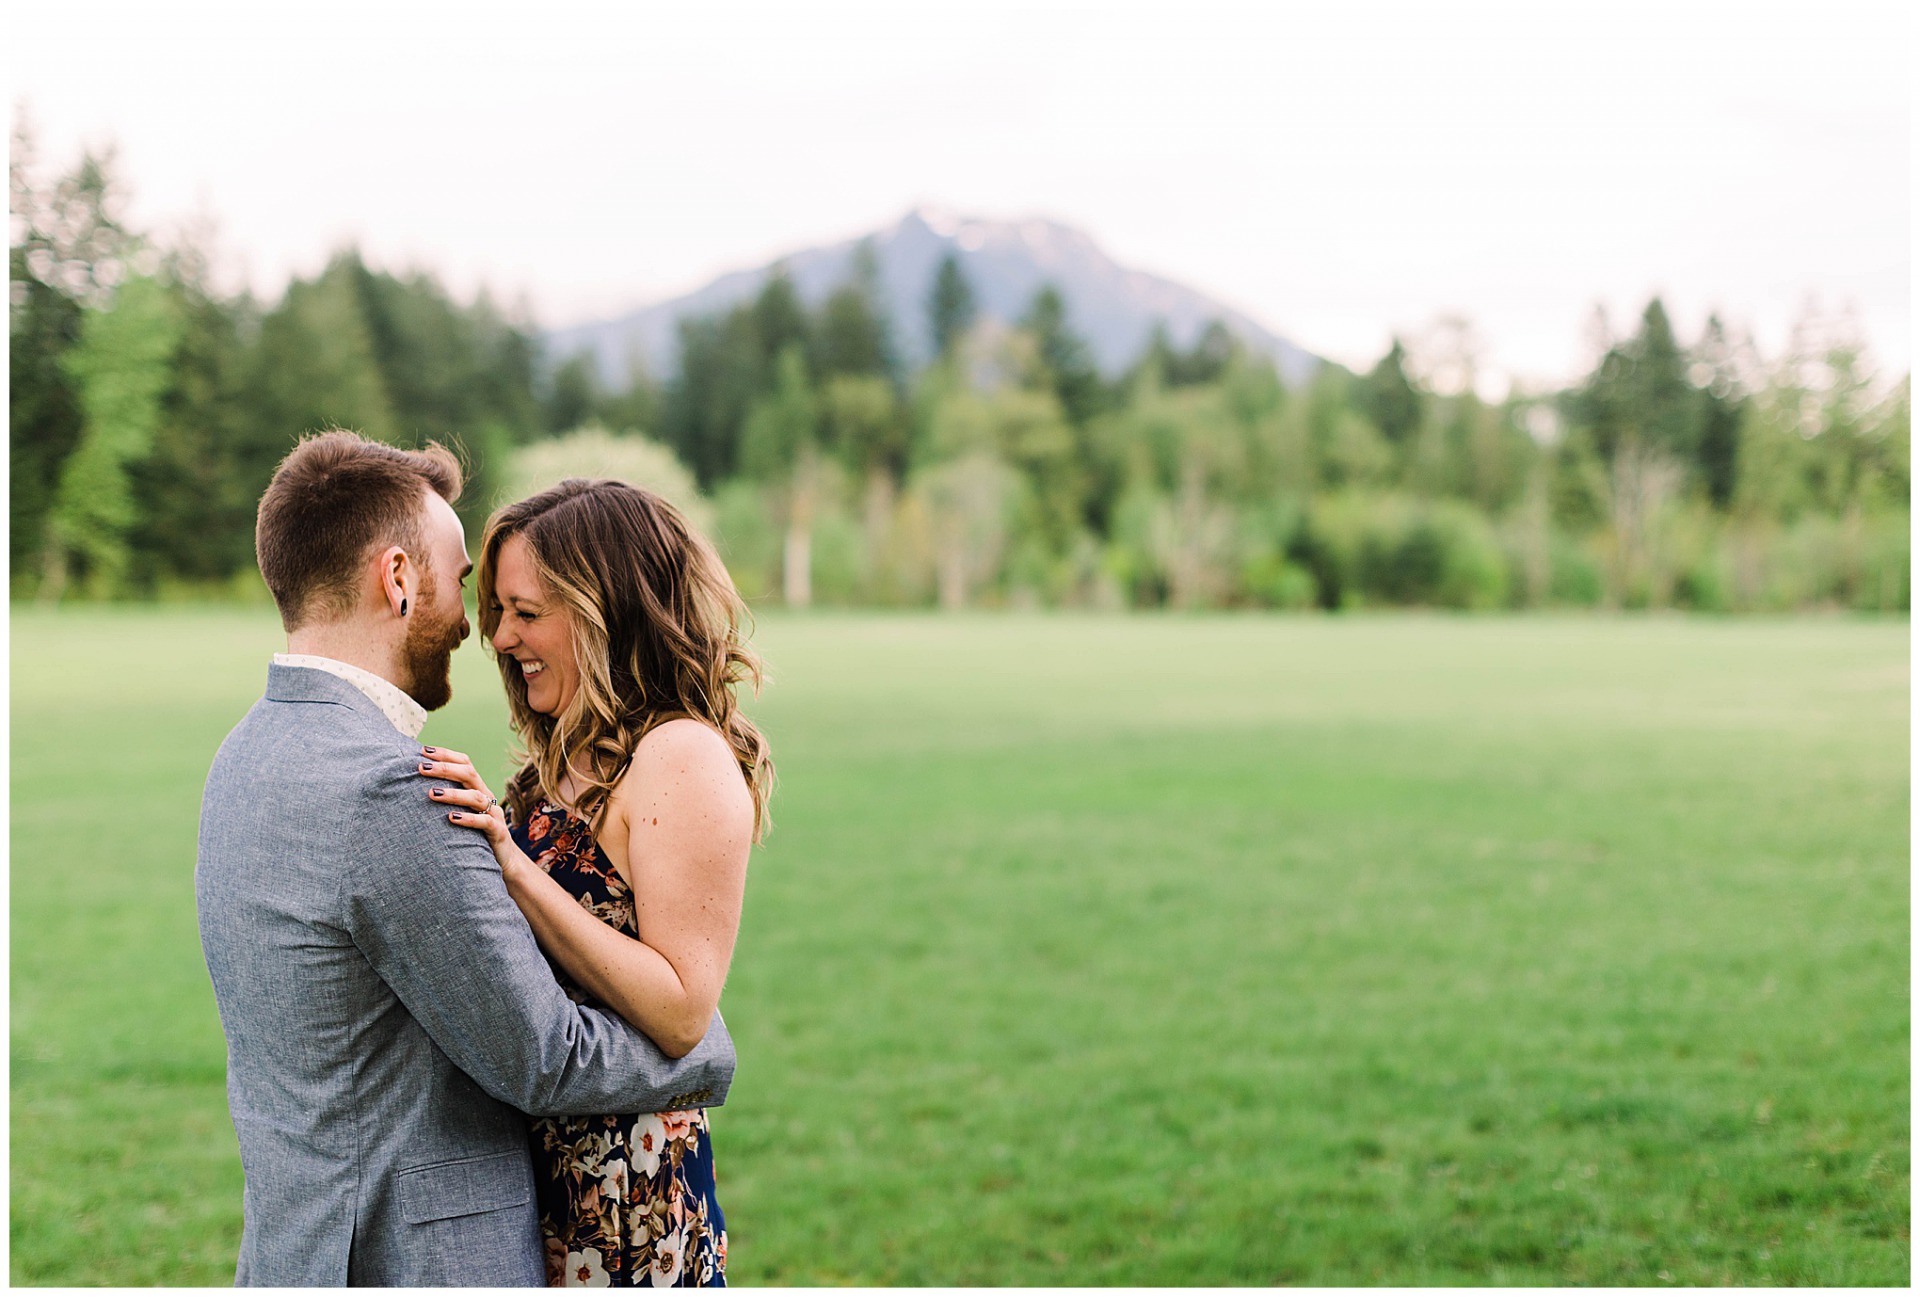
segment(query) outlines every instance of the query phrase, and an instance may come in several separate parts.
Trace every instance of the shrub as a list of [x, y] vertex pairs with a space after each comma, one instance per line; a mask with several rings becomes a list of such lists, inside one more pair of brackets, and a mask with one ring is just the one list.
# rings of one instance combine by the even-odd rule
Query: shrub
[[1587, 607], [1598, 606], [1604, 595], [1604, 584], [1600, 564], [1571, 537], [1556, 531], [1548, 542], [1550, 559], [1548, 589], [1548, 598], [1553, 603]]
[[843, 512], [829, 509], [817, 515], [812, 528], [810, 557], [812, 594], [817, 603], [845, 606], [855, 603], [860, 595], [865, 573], [864, 537], [858, 525]]
[[1860, 576], [1853, 605], [1862, 611], [1910, 611], [1910, 521], [1907, 513], [1901, 511], [1868, 519]]
[[713, 500], [715, 543], [742, 597], [752, 601], [778, 592], [783, 538], [758, 488], [746, 480], [735, 480], [721, 487]]
[[1310, 512], [1288, 547], [1287, 556], [1313, 577], [1318, 601], [1325, 607], [1351, 606], [1358, 602], [1478, 609], [1499, 607], [1504, 603], [1510, 582], [1507, 561], [1490, 524], [1472, 508], [1455, 502], [1414, 502], [1398, 496], [1349, 495], [1330, 499]]
[[1317, 499], [1302, 517], [1285, 550], [1285, 556], [1309, 574], [1315, 585], [1315, 601], [1328, 610], [1353, 606], [1361, 602], [1363, 589], [1362, 556], [1369, 534], [1377, 527], [1377, 515], [1392, 504], [1382, 499], [1348, 492]]
[[1302, 567], [1289, 561], [1279, 552], [1272, 551], [1248, 559], [1243, 566], [1240, 577], [1240, 588], [1247, 601], [1259, 607], [1293, 610], [1308, 608], [1314, 605], [1317, 593], [1315, 579]]
[[1675, 606], [1700, 611], [1722, 612], [1727, 610], [1731, 603], [1728, 586], [1716, 554], [1709, 553], [1700, 558], [1681, 572], [1675, 581], [1673, 593]]
[[1439, 582], [1433, 601], [1444, 607], [1481, 611], [1501, 607], [1506, 601], [1510, 580], [1507, 562], [1491, 526], [1482, 514], [1464, 505], [1440, 501], [1429, 516], [1421, 520], [1410, 535], [1431, 535], [1432, 539], [1420, 542], [1435, 546], [1440, 556]]
[[712, 508], [701, 494], [692, 475], [668, 447], [636, 434], [616, 435], [599, 426], [589, 425], [552, 439], [536, 442], [515, 450], [500, 485], [501, 501], [521, 500], [571, 477], [618, 479], [655, 492], [680, 509], [695, 528], [711, 536], [715, 521]]

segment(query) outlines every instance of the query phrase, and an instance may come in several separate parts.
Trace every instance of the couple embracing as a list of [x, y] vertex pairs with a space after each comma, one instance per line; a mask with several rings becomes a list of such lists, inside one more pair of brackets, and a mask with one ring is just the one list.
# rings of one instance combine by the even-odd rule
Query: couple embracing
[[[474, 571], [456, 513], [461, 469], [441, 447], [410, 453], [335, 430], [305, 439], [282, 462], [260, 504], [255, 545], [289, 640], [269, 668], [265, 693], [223, 743], [206, 784], [195, 880], [202, 942], [228, 1044], [228, 1096], [245, 1169], [244, 1227], [235, 1282], [245, 1285], [724, 1285], [726, 1243], [705, 1109], [725, 1100], [735, 1053], [717, 1008], [739, 921], [749, 852], [763, 825], [773, 769], [764, 738], [736, 707], [735, 685], [760, 680], [760, 664], [739, 633], [742, 605], [713, 549], [661, 498], [621, 482], [570, 480], [493, 515]], [[450, 655], [470, 632], [461, 591], [476, 574], [481, 631], [497, 658], [524, 762], [498, 802], [465, 754], [419, 743], [427, 713], [450, 701]]]

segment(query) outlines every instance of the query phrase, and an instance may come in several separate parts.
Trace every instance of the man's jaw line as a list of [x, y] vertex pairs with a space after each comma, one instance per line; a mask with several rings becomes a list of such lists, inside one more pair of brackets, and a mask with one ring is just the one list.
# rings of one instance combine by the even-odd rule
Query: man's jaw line
[[[407, 677], [406, 682], [395, 681], [410, 698], [430, 712], [438, 710], [450, 703], [453, 693], [451, 681], [451, 658], [471, 632], [471, 626], [464, 613], [450, 626], [438, 645], [423, 653], [414, 652], [412, 628], [404, 633], [398, 649], [398, 667]], [[415, 615], [428, 616], [431, 604], [423, 603]]]

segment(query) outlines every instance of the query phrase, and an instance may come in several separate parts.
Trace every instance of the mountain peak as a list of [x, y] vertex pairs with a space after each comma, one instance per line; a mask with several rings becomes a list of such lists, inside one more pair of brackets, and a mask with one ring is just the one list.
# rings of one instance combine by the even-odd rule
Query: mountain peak
[[608, 382], [623, 382], [631, 359], [637, 356], [654, 376], [663, 376], [674, 367], [679, 319], [725, 310], [757, 293], [775, 264], [785, 268], [802, 300], [814, 306], [850, 277], [855, 247], [870, 241], [878, 264], [882, 295], [905, 360], [919, 365], [932, 353], [925, 303], [940, 261], [954, 255], [972, 287], [980, 317], [1006, 324], [1020, 318], [1042, 286], [1053, 284], [1062, 294], [1071, 326], [1085, 338], [1098, 366], [1113, 375], [1137, 359], [1156, 324], [1163, 324], [1176, 345], [1189, 345], [1209, 321], [1219, 319], [1249, 346], [1272, 357], [1287, 382], [1301, 382], [1322, 362], [1296, 345], [1190, 287], [1119, 265], [1079, 228], [1038, 216], [998, 221], [923, 203], [867, 237], [800, 251], [767, 265], [725, 275], [696, 291], [608, 321], [554, 331], [546, 339], [555, 358], [591, 350]]
[[916, 222], [938, 238], [953, 238], [968, 219], [950, 210], [927, 203], [909, 210], [892, 229], [898, 231]]

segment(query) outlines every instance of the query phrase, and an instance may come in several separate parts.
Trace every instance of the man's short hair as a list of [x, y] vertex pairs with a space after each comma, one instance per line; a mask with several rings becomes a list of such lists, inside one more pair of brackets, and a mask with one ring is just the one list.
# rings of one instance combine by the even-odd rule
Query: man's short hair
[[256, 523], [256, 552], [259, 567], [289, 633], [313, 621], [342, 617], [352, 612], [359, 598], [363, 564], [375, 549], [397, 544], [424, 568], [429, 565], [418, 518], [427, 488], [453, 503], [463, 487], [461, 467], [451, 452], [433, 441], [420, 451], [400, 450], [344, 430], [333, 429], [304, 437], [280, 464], [260, 502]]

